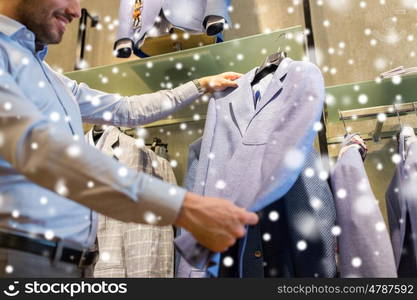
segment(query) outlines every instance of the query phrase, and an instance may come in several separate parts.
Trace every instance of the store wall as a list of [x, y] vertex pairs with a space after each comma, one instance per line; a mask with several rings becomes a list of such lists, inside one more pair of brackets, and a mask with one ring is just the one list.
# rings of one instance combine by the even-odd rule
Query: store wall
[[[416, 47], [417, 43], [417, 12], [415, 8], [416, 0], [374, 0], [370, 1], [350, 0], [326, 0], [322, 1], [310, 1], [312, 6], [316, 44], [321, 54], [320, 64], [326, 75], [326, 85], [333, 85], [374, 79], [383, 71], [402, 65], [408, 67], [417, 65]], [[326, 5], [317, 5], [322, 2]]]
[[[119, 6], [119, 0], [80, 0], [81, 7], [86, 9], [93, 15], [98, 15], [100, 18], [100, 26], [97, 28], [90, 28], [91, 21], [88, 20], [86, 32], [86, 46], [85, 59], [90, 67], [126, 62], [126, 61], [138, 58], [132, 56], [132, 59], [120, 59], [113, 56], [113, 46], [117, 29], [118, 14]], [[68, 27], [62, 42], [58, 45], [51, 45], [49, 48], [49, 53], [47, 57], [47, 62], [53, 67], [64, 72], [73, 71], [76, 63], [76, 58], [79, 57], [79, 52], [77, 52], [77, 41], [79, 24], [79, 20], [74, 20]]]
[[[374, 0], [370, 1], [350, 0], [330, 0], [314, 1], [310, 0], [311, 4], [316, 45], [318, 52], [319, 64], [324, 72], [327, 86], [359, 81], [372, 80], [383, 71], [399, 65], [410, 66], [417, 66], [417, 34], [417, 10], [413, 7], [415, 0]], [[233, 8], [231, 15], [233, 22], [232, 27], [224, 36], [228, 40], [296, 25], [304, 25], [303, 15], [302, 0], [232, 0]], [[93, 14], [100, 15], [102, 23], [102, 30], [87, 28], [87, 44], [92, 47], [86, 54], [86, 59], [91, 67], [124, 62], [128, 60], [115, 58], [113, 54], [113, 45], [117, 28], [118, 8], [119, 0], [81, 0], [81, 5], [86, 8]], [[51, 46], [49, 55], [47, 59], [52, 66], [61, 69], [65, 72], [73, 70], [75, 64], [78, 21], [76, 20], [69, 26], [63, 41], [60, 45]], [[132, 56], [129, 60], [138, 59]]]

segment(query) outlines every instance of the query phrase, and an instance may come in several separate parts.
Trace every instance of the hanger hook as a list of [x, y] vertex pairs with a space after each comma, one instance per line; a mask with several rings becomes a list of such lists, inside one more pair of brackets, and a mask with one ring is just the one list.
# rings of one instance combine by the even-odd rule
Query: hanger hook
[[[288, 36], [287, 35], [287, 32], [283, 32], [285, 33], [281, 33], [277, 38], [277, 43], [279, 43], [281, 38], [284, 37]], [[277, 52], [281, 52], [281, 45], [278, 45], [278, 47]]]
[[348, 131], [346, 125], [345, 120], [341, 111], [338, 111], [339, 115], [339, 118], [342, 120], [345, 132], [345, 136], [349, 135], [348, 134]]

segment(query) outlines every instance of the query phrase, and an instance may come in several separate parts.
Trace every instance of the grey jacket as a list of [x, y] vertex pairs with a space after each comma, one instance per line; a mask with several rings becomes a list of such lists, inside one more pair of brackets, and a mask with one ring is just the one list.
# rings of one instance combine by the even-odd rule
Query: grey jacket
[[364, 167], [361, 155], [357, 148], [350, 148], [344, 153], [337, 162], [332, 172], [331, 180], [335, 197], [337, 217], [337, 222], [341, 229], [341, 233], [338, 239], [339, 251], [339, 265], [341, 277], [397, 277], [396, 267], [390, 238], [376, 199], [371, 189]]
[[[304, 166], [306, 153], [311, 152], [313, 140], [316, 134], [312, 127], [320, 119], [324, 98], [324, 84], [322, 75], [318, 68], [311, 63], [294, 61], [286, 57], [276, 71], [267, 89], [255, 108], [251, 83], [256, 70], [252, 70], [238, 80], [239, 87], [215, 94], [209, 105], [198, 166], [193, 191], [202, 195], [227, 198], [237, 205], [253, 211], [258, 211], [285, 195], [294, 184]], [[208, 250], [200, 247], [188, 232], [178, 237], [176, 245], [189, 263], [198, 268], [202, 268], [207, 264], [210, 254]]]

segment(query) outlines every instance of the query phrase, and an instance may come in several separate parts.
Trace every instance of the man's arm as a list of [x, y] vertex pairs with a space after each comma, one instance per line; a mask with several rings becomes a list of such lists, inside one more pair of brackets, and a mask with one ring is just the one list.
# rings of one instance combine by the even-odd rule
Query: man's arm
[[[170, 90], [162, 90], [158, 92], [126, 97], [93, 89], [83, 82], [79, 84], [63, 75], [57, 74], [67, 87], [71, 90], [79, 105], [83, 121], [92, 124], [107, 124], [116, 126], [135, 127], [157, 121], [165, 118], [176, 111], [188, 105], [202, 95], [192, 81]], [[103, 118], [104, 113], [112, 118]]]

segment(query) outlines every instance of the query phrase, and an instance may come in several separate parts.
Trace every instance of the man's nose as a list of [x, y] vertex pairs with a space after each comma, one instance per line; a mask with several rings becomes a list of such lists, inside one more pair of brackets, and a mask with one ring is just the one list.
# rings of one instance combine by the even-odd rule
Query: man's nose
[[81, 16], [81, 10], [80, 1], [78, 0], [71, 0], [67, 8], [66, 9], [66, 14], [70, 15], [74, 18], [80, 18]]

